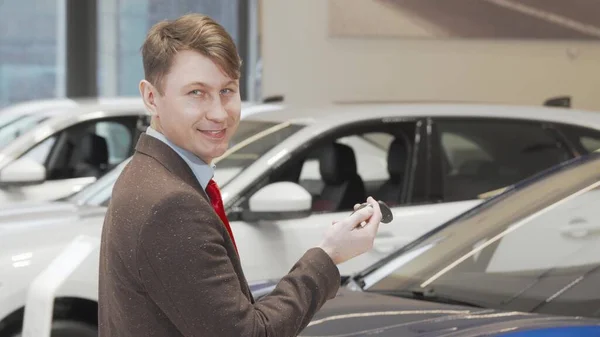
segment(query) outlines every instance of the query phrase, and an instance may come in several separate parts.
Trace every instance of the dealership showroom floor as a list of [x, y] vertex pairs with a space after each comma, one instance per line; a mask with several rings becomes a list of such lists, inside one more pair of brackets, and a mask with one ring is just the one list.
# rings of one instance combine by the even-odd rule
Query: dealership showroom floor
[[[600, 0], [178, 0], [0, 0], [0, 337], [219, 336], [399, 336], [446, 337], [499, 336], [600, 336]], [[360, 220], [341, 234], [371, 196], [383, 216], [377, 224]], [[180, 17], [199, 18], [202, 14], [223, 29], [168, 26]]]

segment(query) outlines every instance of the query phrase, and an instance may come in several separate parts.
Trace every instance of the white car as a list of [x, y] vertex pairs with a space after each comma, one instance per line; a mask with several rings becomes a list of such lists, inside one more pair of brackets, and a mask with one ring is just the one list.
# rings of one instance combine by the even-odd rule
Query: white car
[[[353, 205], [371, 195], [393, 207], [394, 221], [381, 226], [372, 251], [339, 266], [342, 274], [351, 274], [375, 262], [424, 233], [480, 203], [479, 194], [506, 186], [541, 170], [595, 149], [600, 139], [600, 114], [566, 109], [477, 105], [417, 105], [366, 105], [327, 107], [305, 110], [282, 109], [246, 117], [243, 129], [258, 128], [259, 132], [248, 132], [249, 137], [239, 137], [229, 151], [217, 161], [216, 180], [220, 183], [246, 277], [251, 281], [281, 277], [307, 249], [317, 244], [332, 221], [347, 216]], [[119, 174], [120, 166], [67, 201], [0, 208], [0, 317], [5, 327], [20, 327], [27, 286], [70, 241], [80, 235], [99, 237], [115, 177]], [[82, 324], [93, 329], [96, 317], [98, 255], [95, 251], [58, 291], [55, 319], [55, 331], [69, 331]]]
[[[118, 97], [75, 101], [69, 100], [44, 101], [19, 105], [5, 111], [0, 116], [0, 203], [9, 203], [23, 201], [46, 201], [60, 199], [77, 192], [100, 177], [130, 156], [133, 152], [136, 140], [149, 122], [149, 115], [145, 109], [141, 98]], [[281, 109], [278, 104], [259, 104], [244, 102], [242, 106], [242, 117], [256, 113]]]
[[82, 98], [76, 99], [62, 98], [27, 101], [9, 106], [0, 110], [0, 150], [5, 147], [21, 135], [32, 129], [49, 118], [63, 113], [68, 110], [93, 105], [100, 106], [115, 105], [130, 102], [136, 98], [122, 97], [112, 97], [108, 98]]

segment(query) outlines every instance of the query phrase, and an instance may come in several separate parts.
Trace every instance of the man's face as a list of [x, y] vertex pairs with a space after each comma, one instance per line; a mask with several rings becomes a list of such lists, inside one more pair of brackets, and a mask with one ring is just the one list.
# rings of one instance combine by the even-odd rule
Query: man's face
[[197, 52], [188, 50], [179, 52], [176, 56], [169, 72], [163, 79], [163, 95], [158, 94], [158, 90], [143, 80], [140, 89], [148, 107], [154, 110], [158, 131], [178, 146], [193, 153], [207, 163], [220, 156], [227, 150], [229, 141], [239, 125], [241, 109], [241, 101], [239, 91], [239, 81], [231, 79], [212, 60]]

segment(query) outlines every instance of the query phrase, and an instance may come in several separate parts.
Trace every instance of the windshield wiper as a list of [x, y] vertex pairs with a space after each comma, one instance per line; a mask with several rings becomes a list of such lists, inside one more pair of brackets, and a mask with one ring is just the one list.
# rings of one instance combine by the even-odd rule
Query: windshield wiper
[[457, 305], [481, 308], [485, 308], [480, 304], [455, 298], [446, 294], [437, 294], [434, 290], [430, 288], [431, 289], [407, 290], [367, 290], [367, 292], [371, 292], [381, 294], [393, 296], [413, 299], [446, 304]]

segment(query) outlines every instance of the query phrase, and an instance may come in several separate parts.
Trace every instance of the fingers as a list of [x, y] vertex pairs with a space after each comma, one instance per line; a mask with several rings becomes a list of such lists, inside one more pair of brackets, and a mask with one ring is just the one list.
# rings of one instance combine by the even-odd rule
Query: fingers
[[379, 203], [373, 198], [368, 196], [367, 201], [367, 203], [372, 207], [367, 207], [373, 209], [373, 211], [372, 215], [368, 220], [367, 224], [364, 226], [370, 233], [374, 235], [377, 231], [379, 227], [382, 217], [382, 215]]
[[363, 221], [367, 221], [373, 214], [373, 207], [365, 207], [350, 215], [349, 217], [344, 220], [343, 219], [344, 225], [344, 227], [346, 227], [350, 230], [351, 230], [360, 225]]
[[373, 207], [376, 213], [381, 213], [380, 205], [374, 198], [370, 197], [367, 198], [367, 203]]
[[354, 212], [355, 211], [362, 205], [360, 204], [355, 204], [353, 208]]

